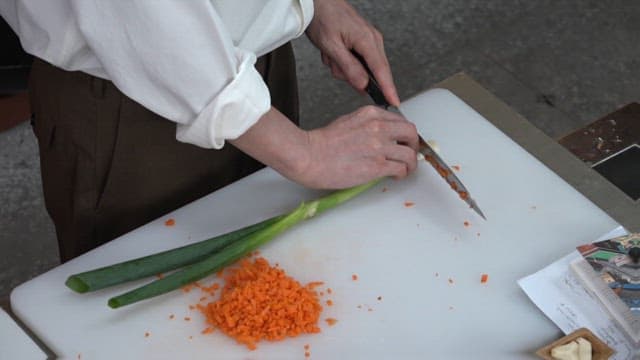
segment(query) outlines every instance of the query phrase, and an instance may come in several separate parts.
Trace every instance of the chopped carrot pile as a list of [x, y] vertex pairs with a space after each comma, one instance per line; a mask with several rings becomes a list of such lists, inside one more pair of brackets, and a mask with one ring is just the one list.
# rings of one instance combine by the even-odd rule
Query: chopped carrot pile
[[169, 218], [171, 219], [166, 220], [164, 224], [166, 224], [164, 225], [170, 227], [175, 225], [175, 220], [173, 218]]
[[217, 301], [204, 305], [198, 305], [199, 310], [206, 316], [206, 322], [252, 350], [256, 348], [257, 343], [262, 340], [276, 341], [306, 333], [320, 333], [318, 322], [322, 308], [317, 295], [313, 288], [323, 283], [315, 282], [303, 287], [299, 282], [288, 276], [282, 269], [271, 266], [265, 258], [258, 258], [252, 261], [246, 258], [237, 266], [226, 271], [225, 284]]
[[489, 278], [488, 274], [482, 274], [481, 277], [481, 283], [484, 284], [488, 282], [488, 278]]

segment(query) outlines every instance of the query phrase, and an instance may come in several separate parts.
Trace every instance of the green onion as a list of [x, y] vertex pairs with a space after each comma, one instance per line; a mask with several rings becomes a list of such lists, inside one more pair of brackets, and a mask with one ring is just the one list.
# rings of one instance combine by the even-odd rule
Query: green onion
[[218, 271], [224, 267], [233, 263], [273, 238], [301, 221], [312, 217], [338, 205], [350, 199], [378, 183], [380, 179], [362, 185], [338, 191], [317, 200], [307, 203], [303, 203], [293, 211], [270, 225], [252, 233], [202, 260], [160, 279], [121, 295], [109, 299], [108, 304], [111, 308], [117, 308], [169, 292], [203, 278]]
[[284, 217], [280, 215], [234, 231], [192, 244], [158, 253], [85, 272], [71, 275], [66, 282], [66, 286], [75, 291], [81, 293], [93, 291], [154, 275], [173, 270], [202, 260], [214, 252], [225, 247], [233, 242], [259, 230], [270, 226]]

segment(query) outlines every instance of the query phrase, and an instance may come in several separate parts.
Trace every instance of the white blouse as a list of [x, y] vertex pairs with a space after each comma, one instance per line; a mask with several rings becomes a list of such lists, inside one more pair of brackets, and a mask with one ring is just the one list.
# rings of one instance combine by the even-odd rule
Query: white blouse
[[313, 15], [313, 0], [127, 0], [123, 1], [85, 0], [2, 0], [0, 4], [0, 13], [18, 35], [26, 51], [56, 66], [70, 71], [79, 70], [111, 81], [125, 94], [150, 110], [177, 123], [176, 137], [179, 141], [191, 143], [204, 148], [222, 148], [226, 139], [235, 139], [252, 126], [270, 107], [269, 92], [260, 75], [254, 68], [256, 58], [303, 34]]

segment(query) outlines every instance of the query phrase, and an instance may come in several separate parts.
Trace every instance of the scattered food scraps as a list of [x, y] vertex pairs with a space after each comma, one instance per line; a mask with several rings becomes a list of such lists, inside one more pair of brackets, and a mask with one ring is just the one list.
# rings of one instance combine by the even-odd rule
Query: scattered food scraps
[[206, 328], [200, 332], [202, 333], [200, 334], [209, 334], [214, 332], [214, 328], [212, 327], [208, 327]]
[[335, 325], [338, 321], [337, 319], [333, 318], [326, 318], [325, 320], [329, 326], [331, 326]]
[[467, 221], [463, 221], [465, 222], [463, 223], [465, 227], [469, 227], [470, 225], [471, 224]]
[[305, 351], [304, 355], [306, 358], [310, 357], [310, 352], [306, 351]]
[[482, 274], [481, 277], [481, 281], [479, 281], [483, 284], [487, 283], [489, 278], [488, 274]]
[[387, 187], [383, 187], [382, 190], [382, 192], [384, 192], [388, 191]]
[[175, 318], [175, 315], [174, 314], [170, 314], [169, 317], [170, 321], [171, 320]]
[[435, 275], [436, 278], [437, 276], [438, 278], [439, 274], [437, 271], [434, 275]]
[[413, 202], [409, 201], [405, 201], [404, 204], [405, 207], [410, 208], [408, 207], [412, 207], [416, 204]]
[[456, 171], [460, 171], [460, 166], [456, 165], [452, 165], [454, 166], [450, 166]]
[[329, 299], [329, 300], [326, 301], [327, 306], [333, 306], [333, 301]]
[[327, 288], [327, 290], [326, 290], [328, 294], [332, 294], [332, 289], [331, 288]]
[[305, 350], [309, 350], [310, 349], [310, 345], [309, 344], [305, 344], [304, 347]]
[[159, 279], [163, 279], [164, 277], [165, 276], [161, 273], [160, 273], [155, 276]]
[[289, 276], [280, 268], [272, 267], [265, 258], [245, 259], [236, 266], [230, 268], [226, 271], [225, 282], [218, 300], [205, 305], [198, 305], [198, 308], [206, 318], [207, 323], [252, 350], [256, 349], [258, 342], [262, 340], [275, 341], [301, 335], [321, 332], [318, 323], [322, 309], [317, 294], [312, 288], [324, 284], [320, 282], [313, 282], [305, 286]]
[[377, 298], [378, 301], [381, 301], [382, 299], [381, 295], [380, 297], [379, 295]]
[[357, 274], [353, 274], [352, 276], [352, 280], [355, 281], [359, 280], [358, 279], [358, 275]]
[[480, 237], [481, 234], [479, 232], [476, 234], [478, 238], [479, 237]]
[[448, 280], [449, 284], [453, 284], [454, 282], [455, 281], [451, 278], [448, 278]]
[[164, 222], [165, 226], [170, 227], [175, 225], [175, 220], [172, 218], [169, 219]]
[[149, 332], [145, 332], [144, 336], [147, 337], [151, 336], [150, 335], [150, 333]]
[[192, 319], [189, 317], [184, 317], [185, 322], [186, 321], [190, 321]]

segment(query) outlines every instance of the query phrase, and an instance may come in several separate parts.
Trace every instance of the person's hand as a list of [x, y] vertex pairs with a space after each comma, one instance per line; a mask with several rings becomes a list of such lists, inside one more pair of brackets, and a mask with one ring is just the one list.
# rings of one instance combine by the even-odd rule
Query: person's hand
[[306, 31], [307, 35], [313, 44], [320, 50], [323, 63], [329, 67], [334, 77], [346, 81], [359, 91], [363, 91], [368, 83], [368, 76], [365, 69], [351, 53], [352, 49], [362, 56], [378, 82], [388, 102], [397, 107], [400, 103], [384, 48], [383, 38], [380, 32], [360, 16], [353, 7], [343, 0], [315, 0], [314, 5], [314, 16]]
[[400, 115], [372, 106], [365, 106], [352, 113], [340, 117], [325, 127], [310, 131], [306, 163], [295, 180], [309, 187], [338, 189], [357, 185], [379, 177], [390, 176], [400, 179], [405, 177], [416, 168], [418, 143], [416, 126]]
[[399, 178], [405, 177], [417, 167], [418, 137], [416, 127], [402, 116], [374, 106], [365, 106], [349, 114], [341, 116], [325, 127], [309, 131], [300, 129], [274, 108], [267, 113], [244, 134], [230, 142], [244, 152], [272, 168], [289, 179], [306, 187], [321, 189], [339, 189], [358, 185], [377, 178], [388, 176]]

